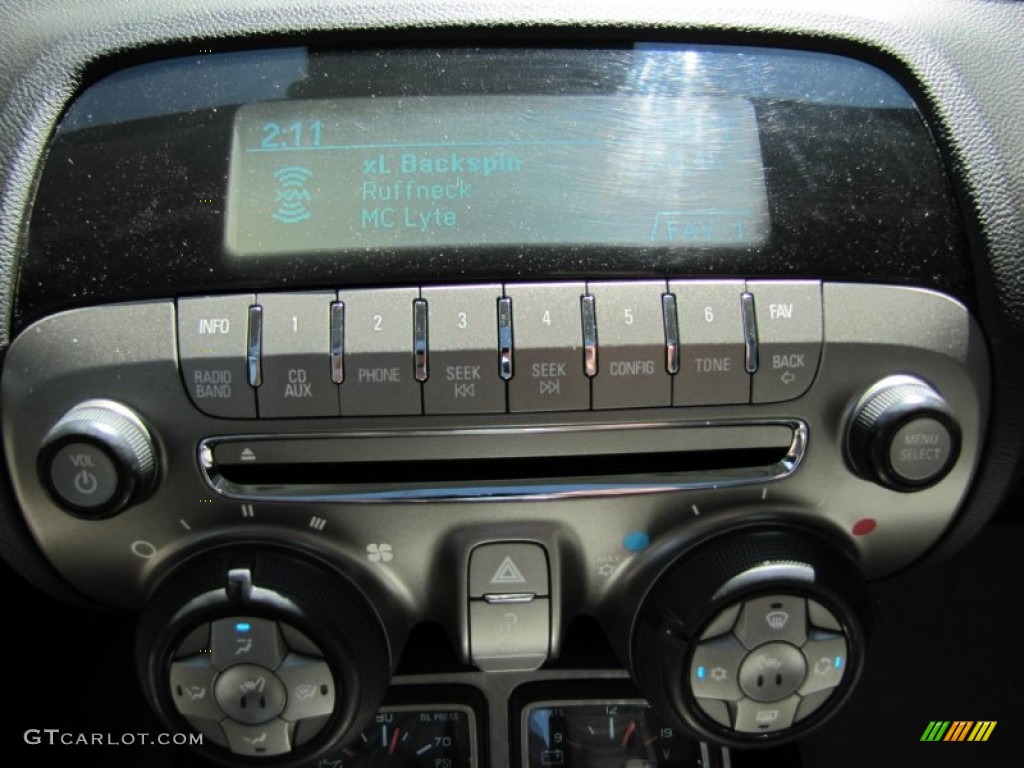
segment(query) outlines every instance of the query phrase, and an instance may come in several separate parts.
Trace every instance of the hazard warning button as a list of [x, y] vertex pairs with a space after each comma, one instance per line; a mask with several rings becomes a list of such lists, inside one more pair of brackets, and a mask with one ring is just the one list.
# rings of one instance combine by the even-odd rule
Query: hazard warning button
[[520, 595], [547, 596], [549, 591], [548, 564], [545, 549], [540, 544], [525, 542], [501, 542], [481, 545], [472, 550], [470, 558], [469, 588], [471, 599], [492, 595]]

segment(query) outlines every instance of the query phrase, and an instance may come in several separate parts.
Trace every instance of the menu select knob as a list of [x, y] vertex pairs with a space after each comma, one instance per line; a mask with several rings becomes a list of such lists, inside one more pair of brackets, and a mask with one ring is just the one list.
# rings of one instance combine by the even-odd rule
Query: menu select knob
[[858, 474], [891, 489], [907, 492], [919, 490], [932, 486], [946, 476], [958, 457], [960, 446], [960, 431], [949, 406], [938, 392], [925, 382], [911, 376], [893, 376], [881, 381], [867, 391], [856, 404], [849, 423], [847, 441], [848, 457]]
[[103, 400], [93, 400], [76, 405], [59, 420], [44, 438], [39, 457], [39, 472], [43, 483], [57, 503], [71, 513], [83, 517], [97, 519], [111, 516], [148, 495], [154, 487], [157, 473], [155, 452], [152, 439], [145, 425], [133, 411], [115, 402]]

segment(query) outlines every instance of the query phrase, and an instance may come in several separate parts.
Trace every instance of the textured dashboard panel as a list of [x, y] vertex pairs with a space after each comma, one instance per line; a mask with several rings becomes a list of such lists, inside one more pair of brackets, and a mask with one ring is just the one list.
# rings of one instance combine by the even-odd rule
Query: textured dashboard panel
[[[824, 12], [813, 2], [735, 3], [683, 7], [669, 3], [635, 3], [626, 8], [616, 3], [489, 3], [427, 4], [412, 2], [365, 4], [243, 2], [239, 0], [201, 2], [102, 2], [69, 4], [50, 2], [8, 2], [0, 10], [0, 55], [5, 64], [0, 76], [0, 170], [4, 174], [0, 210], [0, 342], [6, 347], [19, 248], [45, 142], [88, 67], [101, 60], [111, 67], [134, 58], [212, 48], [219, 39], [254, 46], [273, 39], [295, 41], [305, 34], [346, 32], [346, 39], [371, 39], [382, 46], [399, 36], [408, 43], [430, 32], [433, 39], [500, 39], [512, 42], [599, 40], [637, 33], [677, 40], [759, 41], [847, 53], [888, 62], [917, 86], [934, 113], [936, 127], [948, 146], [951, 164], [977, 222], [974, 244], [981, 321], [993, 347], [994, 373], [993, 422], [985, 464], [968, 510], [941, 546], [948, 553], [962, 544], [985, 523], [1014, 475], [1020, 456], [1019, 435], [1024, 419], [1024, 407], [1013, 391], [1024, 370], [1016, 352], [1024, 335], [1024, 282], [1021, 278], [1021, 244], [1024, 240], [1024, 131], [1018, 121], [1024, 90], [1017, 74], [1024, 69], [1024, 6], [1018, 3], [974, 2], [865, 3], [850, 11]], [[37, 556], [35, 547], [8, 496], [0, 550], [25, 576], [56, 593], [73, 596]]]

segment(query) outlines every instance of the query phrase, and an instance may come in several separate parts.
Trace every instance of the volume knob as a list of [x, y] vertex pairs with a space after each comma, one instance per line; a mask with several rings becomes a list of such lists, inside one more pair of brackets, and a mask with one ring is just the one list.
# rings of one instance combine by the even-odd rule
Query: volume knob
[[152, 439], [145, 425], [133, 411], [115, 402], [103, 400], [93, 400], [76, 405], [59, 420], [44, 438], [39, 455], [39, 473], [43, 483], [57, 503], [76, 516], [98, 519], [111, 516], [143, 498], [152, 491], [156, 478], [156, 457]]
[[858, 474], [886, 487], [905, 492], [921, 490], [935, 484], [947, 475], [959, 455], [960, 443], [960, 430], [949, 406], [939, 393], [925, 382], [911, 376], [893, 376], [878, 382], [861, 397], [854, 409], [849, 423], [847, 445], [849, 460]]

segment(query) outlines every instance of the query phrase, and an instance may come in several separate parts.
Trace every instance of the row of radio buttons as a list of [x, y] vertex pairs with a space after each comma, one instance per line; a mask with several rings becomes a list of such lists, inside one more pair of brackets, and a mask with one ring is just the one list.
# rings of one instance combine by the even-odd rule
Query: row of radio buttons
[[808, 390], [817, 369], [822, 346], [822, 310], [820, 281], [628, 281], [521, 283], [254, 294], [179, 299], [179, 349], [183, 375], [191, 400], [205, 413], [218, 417], [253, 418], [524, 412], [777, 402], [795, 398]]

